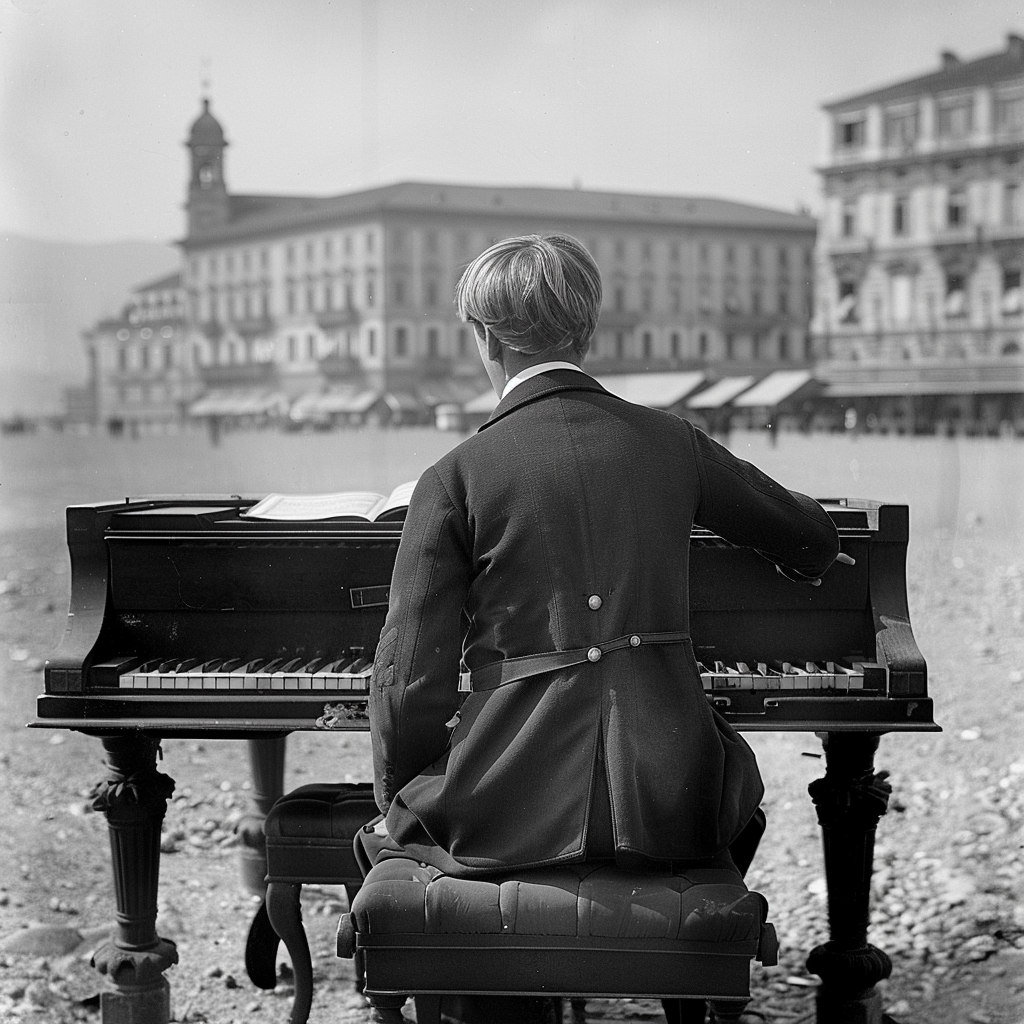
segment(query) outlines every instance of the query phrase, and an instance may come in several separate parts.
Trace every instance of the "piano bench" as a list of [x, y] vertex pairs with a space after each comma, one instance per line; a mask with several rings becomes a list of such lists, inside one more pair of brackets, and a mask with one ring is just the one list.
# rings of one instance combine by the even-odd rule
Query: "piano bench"
[[353, 854], [353, 837], [360, 828], [379, 813], [374, 800], [372, 783], [316, 784], [303, 785], [277, 799], [264, 821], [267, 866], [267, 894], [250, 927], [245, 959], [248, 976], [258, 988], [271, 989], [276, 985], [276, 952], [279, 939], [283, 941], [290, 957], [294, 974], [295, 992], [290, 1024], [305, 1024], [311, 1007], [313, 985], [311, 956], [301, 917], [301, 891], [304, 883], [343, 885], [351, 903], [363, 880]]
[[[354, 957], [364, 977], [364, 991], [380, 1024], [402, 1024], [401, 1008], [409, 995], [415, 998], [417, 1024], [440, 1024], [442, 1011], [459, 1016], [458, 1003], [446, 998], [461, 995], [590, 998], [662, 998], [669, 1024], [704, 1022], [706, 1001], [711, 999], [717, 1021], [737, 1020], [749, 999], [750, 962], [755, 958], [767, 966], [777, 963], [777, 944], [763, 895], [748, 891], [736, 869], [700, 867], [676, 874], [635, 873], [596, 863], [548, 867], [481, 879], [455, 879], [411, 859], [381, 859], [371, 870], [338, 928], [338, 957]], [[499, 1021], [501, 1004], [490, 1003], [488, 1020]]]

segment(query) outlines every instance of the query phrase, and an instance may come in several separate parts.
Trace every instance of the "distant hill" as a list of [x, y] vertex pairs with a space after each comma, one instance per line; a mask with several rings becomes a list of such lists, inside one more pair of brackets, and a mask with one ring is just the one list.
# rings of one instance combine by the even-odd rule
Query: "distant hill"
[[61, 390], [68, 385], [83, 385], [88, 378], [82, 336], [98, 319], [119, 313], [132, 288], [179, 268], [179, 251], [171, 244], [130, 241], [98, 244], [50, 242], [0, 233], [0, 419], [15, 415], [57, 411], [61, 406]]

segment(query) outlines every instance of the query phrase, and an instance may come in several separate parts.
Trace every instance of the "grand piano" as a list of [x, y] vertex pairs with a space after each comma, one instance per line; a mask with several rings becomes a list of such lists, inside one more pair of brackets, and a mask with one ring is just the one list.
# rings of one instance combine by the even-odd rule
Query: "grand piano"
[[[278, 522], [245, 517], [255, 497], [153, 496], [67, 508], [67, 535], [72, 571], [68, 624], [58, 649], [48, 661], [33, 727], [74, 729], [102, 739], [110, 775], [97, 786], [96, 806], [106, 813], [111, 837], [117, 909], [116, 931], [94, 960], [138, 1020], [168, 1020], [167, 969], [177, 952], [155, 932], [160, 828], [174, 781], [155, 768], [159, 743], [169, 737], [239, 738], [249, 740], [258, 818], [282, 791], [285, 736], [295, 730], [366, 730], [370, 667], [386, 609], [402, 522], [324, 521]], [[887, 956], [866, 940], [874, 828], [886, 809], [891, 787], [872, 762], [882, 733], [937, 731], [927, 687], [927, 670], [910, 625], [905, 578], [910, 515], [907, 506], [855, 499], [821, 499], [839, 531], [842, 551], [856, 563], [826, 575], [820, 587], [793, 585], [757, 554], [695, 527], [691, 537], [690, 628], [707, 700], [739, 730], [815, 732], [824, 744], [826, 772], [809, 787], [823, 832], [830, 939], [809, 954], [808, 969], [820, 976], [819, 1021], [863, 1007], [869, 1021], [879, 1002], [873, 986], [892, 970]], [[258, 843], [249, 844], [252, 881], [260, 875]]]

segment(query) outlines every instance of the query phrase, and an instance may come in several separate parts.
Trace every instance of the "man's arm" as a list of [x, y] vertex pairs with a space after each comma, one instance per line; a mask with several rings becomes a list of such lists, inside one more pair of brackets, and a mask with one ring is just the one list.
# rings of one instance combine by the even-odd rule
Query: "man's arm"
[[471, 561], [465, 521], [451, 501], [435, 470], [429, 469], [419, 481], [410, 504], [392, 578], [389, 609], [376, 654], [369, 696], [369, 708], [376, 802], [385, 814], [397, 791], [444, 753], [450, 734], [448, 723], [459, 705], [458, 685], [463, 636], [461, 616], [469, 585]]
[[751, 464], [740, 459], [698, 429], [692, 427], [697, 468], [701, 485], [701, 497], [695, 516], [697, 522], [735, 544], [751, 547], [778, 567], [788, 578], [803, 582], [815, 582], [833, 564], [839, 552], [838, 534], [830, 517], [816, 501], [798, 492], [789, 490]]

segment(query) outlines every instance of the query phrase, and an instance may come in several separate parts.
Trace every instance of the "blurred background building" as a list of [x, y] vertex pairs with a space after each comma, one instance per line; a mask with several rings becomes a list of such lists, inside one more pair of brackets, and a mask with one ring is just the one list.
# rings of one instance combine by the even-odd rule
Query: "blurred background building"
[[[272, 420], [317, 427], [350, 422], [433, 422], [475, 399], [485, 415], [487, 385], [470, 327], [458, 320], [452, 303], [453, 290], [466, 264], [492, 242], [514, 234], [560, 231], [579, 237], [603, 269], [606, 299], [587, 365], [602, 377], [613, 374], [619, 390], [669, 408], [702, 386], [726, 379], [729, 397], [780, 368], [789, 371], [772, 388], [792, 394], [810, 381], [810, 338], [815, 222], [811, 217], [719, 199], [603, 193], [587, 190], [404, 183], [330, 197], [231, 194], [225, 170], [226, 135], [206, 101], [188, 136], [189, 174], [181, 276], [139, 289], [121, 319], [98, 323], [88, 336], [97, 422], [115, 429], [161, 430], [172, 420], [212, 418], [249, 424]], [[713, 402], [695, 416], [714, 415], [721, 405]]]
[[1024, 270], [1024, 38], [1010, 34], [1002, 51], [966, 62], [945, 51], [935, 71], [826, 105], [827, 153], [821, 169], [825, 202], [818, 239], [819, 276], [814, 326], [819, 358], [816, 372], [848, 424], [910, 432], [938, 429], [950, 432], [1024, 431], [1024, 369], [1022, 277]]

